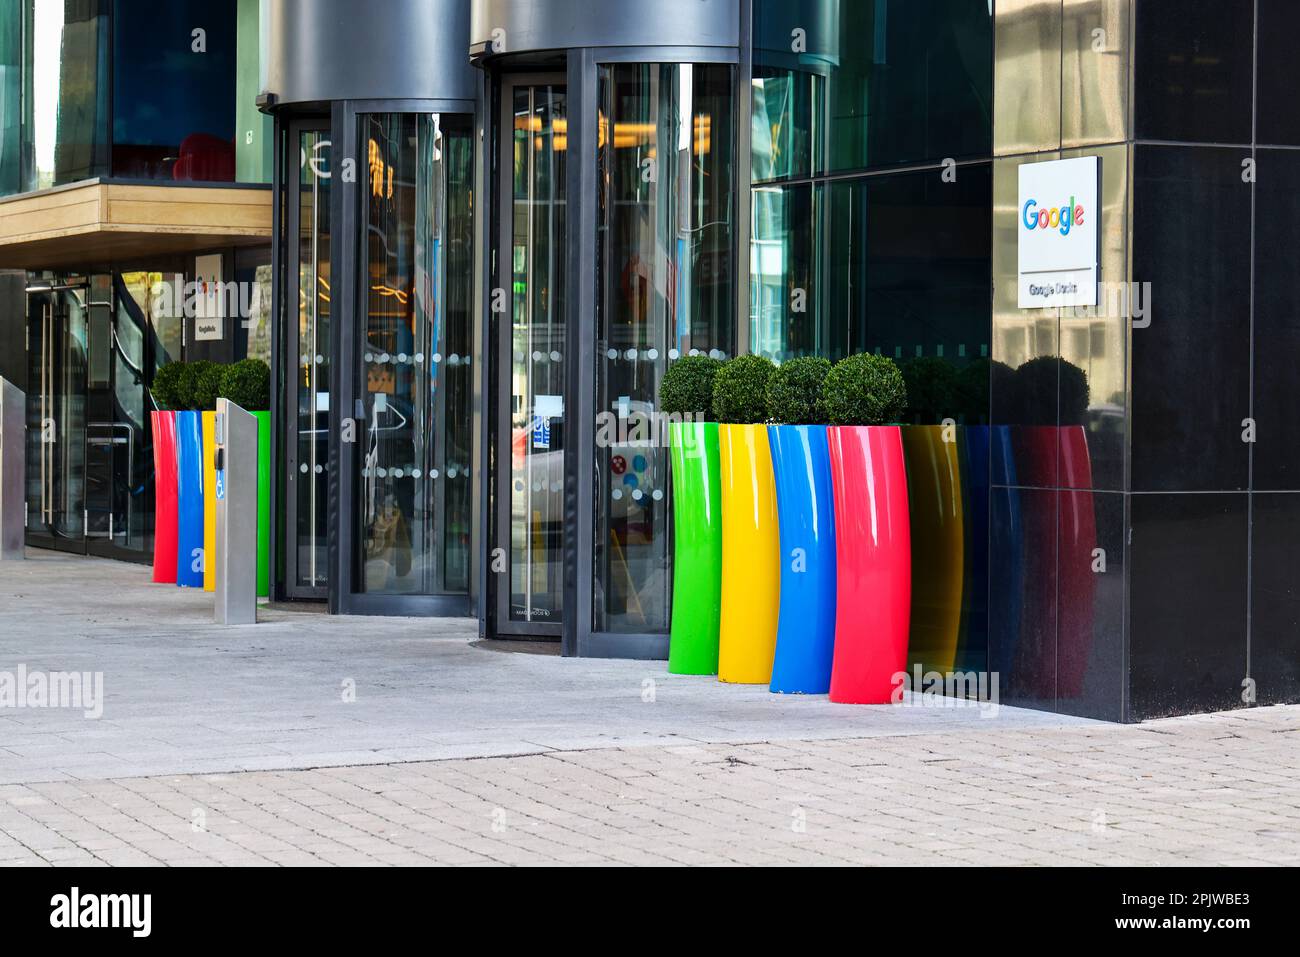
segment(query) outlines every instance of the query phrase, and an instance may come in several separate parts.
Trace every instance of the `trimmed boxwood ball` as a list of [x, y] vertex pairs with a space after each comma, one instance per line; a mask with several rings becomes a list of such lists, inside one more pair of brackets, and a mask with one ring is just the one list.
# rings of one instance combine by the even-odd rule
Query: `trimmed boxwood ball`
[[210, 382], [211, 369], [215, 364], [205, 360], [184, 363], [177, 388], [178, 409], [191, 411], [204, 409], [202, 402], [205, 397], [206, 382]]
[[829, 360], [819, 357], [801, 357], [785, 361], [772, 371], [767, 384], [767, 409], [769, 417], [776, 423], [791, 425], [818, 425], [826, 423], [821, 406], [822, 384], [832, 367]]
[[225, 367], [221, 381], [219, 395], [233, 402], [246, 411], [267, 411], [270, 407], [270, 369], [264, 361], [250, 358], [239, 361]]
[[201, 411], [214, 411], [219, 396], [224, 367], [212, 362], [201, 361], [194, 363], [195, 368], [191, 398], [193, 403], [192, 408]]
[[899, 367], [904, 380], [908, 401], [908, 420], [917, 424], [940, 424], [943, 419], [956, 416], [960, 412], [959, 387], [959, 375], [953, 364], [940, 357], [916, 357], [904, 361]]
[[702, 415], [704, 421], [714, 421], [713, 407], [713, 389], [716, 372], [722, 365], [722, 361], [703, 354], [683, 356], [672, 362], [665, 373], [659, 389], [660, 413], [688, 417]]
[[775, 367], [773, 362], [765, 357], [753, 355], [741, 355], [726, 361], [717, 371], [714, 379], [713, 410], [719, 423], [742, 424], [753, 424], [766, 422], [769, 416], [767, 405], [767, 383]]
[[184, 374], [185, 363], [173, 361], [156, 370], [150, 390], [154, 403], [160, 410], [175, 411], [183, 408], [179, 385]]
[[836, 363], [824, 380], [822, 397], [823, 411], [829, 423], [835, 425], [882, 425], [897, 422], [907, 406], [906, 385], [896, 364], [887, 357], [864, 353], [849, 356]]
[[1015, 370], [1015, 392], [1021, 416], [1020, 424], [1042, 426], [1083, 424], [1089, 400], [1089, 387], [1086, 374], [1083, 369], [1057, 356], [1040, 356], [1026, 362]]
[[964, 414], [968, 423], [977, 424], [986, 420], [989, 415], [990, 380], [993, 369], [989, 358], [979, 357], [972, 360], [958, 372], [957, 393], [960, 409]]

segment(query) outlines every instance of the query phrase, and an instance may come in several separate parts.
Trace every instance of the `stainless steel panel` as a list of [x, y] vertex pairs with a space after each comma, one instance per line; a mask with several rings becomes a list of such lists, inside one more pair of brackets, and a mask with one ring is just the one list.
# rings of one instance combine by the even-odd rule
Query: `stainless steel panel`
[[24, 490], [25, 474], [25, 433], [26, 395], [8, 380], [0, 378], [0, 560], [21, 560], [24, 556], [24, 531], [26, 507]]
[[411, 98], [473, 101], [477, 95], [477, 79], [467, 55], [470, 0], [385, 0], [381, 3], [360, 3], [355, 0], [312, 0], [311, 4], [290, 0], [270, 0], [268, 91], [276, 96], [278, 105], [353, 99], [392, 99]]
[[588, 0], [473, 0], [469, 41], [471, 50], [491, 55], [587, 47], [648, 46], [701, 47], [738, 47], [739, 41], [741, 0], [602, 0], [594, 3]]
[[1061, 138], [1064, 147], [1121, 142], [1130, 137], [1128, 104], [1131, 39], [1130, 27], [1131, 0], [1064, 0], [1062, 21]]
[[215, 621], [219, 624], [256, 624], [258, 493], [258, 421], [253, 415], [224, 398], [218, 400], [215, 433], [216, 454], [220, 457], [216, 491], [217, 497]]
[[1004, 155], [1058, 149], [1061, 142], [1062, 0], [997, 0], [995, 7], [994, 40], [994, 155]]

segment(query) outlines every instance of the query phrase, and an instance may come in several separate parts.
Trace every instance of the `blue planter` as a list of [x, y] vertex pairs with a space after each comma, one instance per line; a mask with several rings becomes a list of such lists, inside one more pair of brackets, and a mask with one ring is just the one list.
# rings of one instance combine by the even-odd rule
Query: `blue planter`
[[829, 691], [835, 638], [836, 604], [836, 555], [833, 489], [826, 426], [768, 426], [776, 489], [781, 548], [780, 605], [777, 639], [770, 690], [775, 693], [825, 694]]
[[194, 411], [181, 411], [176, 414], [178, 475], [177, 507], [178, 511], [177, 586], [203, 588], [204, 508], [202, 428], [201, 413]]
[[990, 497], [990, 561], [988, 670], [998, 675], [1003, 693], [1007, 691], [1007, 683], [1013, 676], [1020, 640], [1022, 607], [1024, 603], [1024, 525], [1012, 437], [1012, 427], [1003, 425], [990, 426], [990, 463], [992, 487]]
[[964, 593], [966, 619], [956, 665], [958, 671], [987, 671], [988, 642], [990, 455], [990, 427], [986, 425], [971, 425], [958, 428], [965, 454], [962, 462], [966, 495], [964, 507], [966, 552]]

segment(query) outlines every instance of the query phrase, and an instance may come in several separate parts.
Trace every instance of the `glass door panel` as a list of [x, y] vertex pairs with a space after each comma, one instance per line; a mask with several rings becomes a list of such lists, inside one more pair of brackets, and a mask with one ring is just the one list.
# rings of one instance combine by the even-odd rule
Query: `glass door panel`
[[361, 327], [361, 389], [366, 416], [357, 436], [362, 445], [359, 491], [359, 592], [390, 595], [451, 595], [468, 593], [472, 523], [472, 447], [473, 145], [470, 117], [452, 114], [396, 113], [366, 115], [362, 120], [362, 138], [367, 150], [365, 278], [365, 314]]
[[289, 251], [290, 268], [297, 291], [297, 316], [288, 333], [287, 361], [292, 363], [289, 420], [291, 425], [286, 456], [288, 501], [286, 584], [290, 598], [324, 598], [327, 581], [328, 477], [331, 332], [330, 257], [330, 197], [331, 145], [325, 130], [296, 128], [289, 142], [298, 148], [297, 200], [291, 199], [290, 213], [296, 248]]
[[507, 151], [507, 242], [498, 267], [511, 283], [511, 318], [501, 353], [502, 389], [498, 430], [504, 444], [498, 455], [498, 496], [505, 508], [499, 526], [509, 530], [509, 583], [499, 621], [500, 630], [509, 631], [511, 623], [553, 630], [561, 624], [563, 587], [563, 494], [565, 446], [566, 318], [565, 268], [567, 219], [566, 194], [567, 119], [565, 87], [555, 84], [508, 87], [502, 144]]
[[86, 401], [89, 335], [86, 288], [78, 287], [32, 292], [28, 300], [29, 344], [29, 379], [27, 443], [27, 496], [29, 540], [36, 545], [84, 552], [86, 527]]

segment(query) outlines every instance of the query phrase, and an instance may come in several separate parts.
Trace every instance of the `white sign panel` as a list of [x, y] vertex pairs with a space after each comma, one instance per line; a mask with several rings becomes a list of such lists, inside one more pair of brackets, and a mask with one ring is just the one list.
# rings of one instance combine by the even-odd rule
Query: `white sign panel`
[[1094, 156], [1046, 162], [1022, 164], [1019, 168], [1018, 243], [1018, 308], [1097, 305], [1100, 208], [1098, 202], [1101, 158]]
[[195, 280], [198, 285], [195, 313], [195, 339], [199, 341], [208, 340], [221, 340], [224, 336], [223, 260], [220, 254], [195, 256]]

